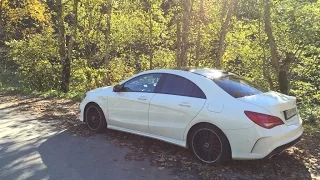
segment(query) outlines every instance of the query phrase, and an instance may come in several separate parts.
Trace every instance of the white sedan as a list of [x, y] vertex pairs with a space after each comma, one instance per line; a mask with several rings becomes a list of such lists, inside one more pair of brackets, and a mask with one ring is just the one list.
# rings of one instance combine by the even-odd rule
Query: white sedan
[[302, 121], [298, 113], [296, 105], [296, 98], [271, 91], [267, 92], [248, 81], [234, 74], [212, 69], [187, 69], [181, 70], [163, 69], [142, 72], [124, 81], [113, 87], [104, 87], [89, 91], [80, 105], [81, 114], [80, 120], [86, 122], [90, 129], [97, 132], [107, 128], [145, 136], [157, 139], [190, 149], [199, 160], [206, 163], [224, 163], [231, 159], [259, 159], [276, 155], [298, 142], [303, 132]]

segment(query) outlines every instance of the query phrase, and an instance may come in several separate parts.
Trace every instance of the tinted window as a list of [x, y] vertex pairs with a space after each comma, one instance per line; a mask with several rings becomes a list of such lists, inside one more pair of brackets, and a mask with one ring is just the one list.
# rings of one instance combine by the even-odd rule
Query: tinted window
[[228, 75], [220, 78], [214, 79], [212, 80], [221, 88], [225, 91], [232, 96], [236, 98], [244, 97], [245, 96], [249, 96], [262, 93], [266, 91], [266, 90], [245, 79], [235, 75]]
[[153, 92], [161, 76], [161, 74], [149, 74], [145, 75], [142, 75], [132, 79], [126, 82], [124, 85], [123, 91], [126, 92]]
[[165, 79], [164, 80], [162, 88], [161, 93], [168, 94], [186, 96], [200, 98], [206, 99], [206, 97], [202, 90], [199, 87], [189, 80], [179, 76], [173, 75], [166, 75]]

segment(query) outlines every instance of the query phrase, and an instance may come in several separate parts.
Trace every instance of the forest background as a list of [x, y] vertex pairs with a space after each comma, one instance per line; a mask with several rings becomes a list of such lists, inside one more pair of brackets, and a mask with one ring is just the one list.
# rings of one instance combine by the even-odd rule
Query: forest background
[[316, 0], [13, 0], [0, 0], [0, 91], [16, 91], [28, 93], [37, 93], [47, 96], [60, 96], [72, 98], [81, 98], [86, 91], [95, 88], [114, 84], [136, 73], [150, 69], [181, 67], [189, 66], [215, 68], [233, 72], [272, 90], [295, 96], [302, 102], [299, 106], [300, 113], [307, 124], [314, 126], [320, 124], [320, 2]]

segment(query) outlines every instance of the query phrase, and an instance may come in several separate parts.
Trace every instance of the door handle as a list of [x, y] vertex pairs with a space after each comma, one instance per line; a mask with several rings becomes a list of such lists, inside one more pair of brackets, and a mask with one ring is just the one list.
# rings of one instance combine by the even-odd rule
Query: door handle
[[185, 107], [190, 107], [192, 106], [188, 103], [184, 102], [183, 103], [179, 103], [180, 106]]
[[143, 96], [142, 97], [138, 97], [139, 100], [147, 100], [147, 98]]

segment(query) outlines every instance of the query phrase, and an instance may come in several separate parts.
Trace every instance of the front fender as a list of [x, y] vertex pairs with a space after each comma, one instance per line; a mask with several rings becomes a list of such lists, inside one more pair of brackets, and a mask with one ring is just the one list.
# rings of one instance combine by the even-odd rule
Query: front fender
[[105, 118], [107, 122], [107, 124], [109, 124], [108, 117], [109, 117], [108, 112], [108, 108], [107, 110], [108, 104], [108, 97], [106, 96], [93, 96], [87, 95], [84, 99], [80, 104], [80, 109], [81, 113], [80, 118], [81, 121], [84, 121], [84, 116], [83, 118], [85, 107], [90, 103], [94, 103], [98, 105], [100, 107], [104, 114]]

